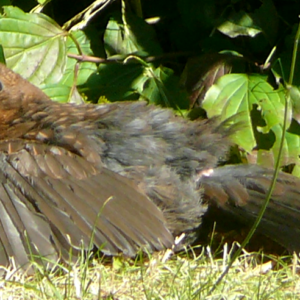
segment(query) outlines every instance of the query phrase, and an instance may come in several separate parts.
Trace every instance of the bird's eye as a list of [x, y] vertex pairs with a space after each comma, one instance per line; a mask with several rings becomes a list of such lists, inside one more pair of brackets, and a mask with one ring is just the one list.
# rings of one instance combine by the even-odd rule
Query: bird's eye
[[0, 80], [0, 93], [4, 88], [4, 86], [2, 82]]

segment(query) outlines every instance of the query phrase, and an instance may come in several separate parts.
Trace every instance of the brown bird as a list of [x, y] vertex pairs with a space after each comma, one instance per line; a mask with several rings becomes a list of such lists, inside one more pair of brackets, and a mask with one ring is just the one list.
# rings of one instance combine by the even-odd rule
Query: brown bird
[[[245, 222], [252, 222], [256, 217], [269, 185], [272, 171], [255, 166], [231, 166], [216, 168], [220, 157], [226, 156], [230, 143], [228, 138], [234, 130], [214, 121], [191, 121], [175, 116], [171, 110], [148, 105], [144, 102], [127, 102], [99, 105], [85, 105], [62, 104], [53, 102], [40, 90], [1, 64], [0, 71], [0, 265], [7, 265], [10, 257], [14, 257], [17, 265], [24, 266], [32, 257], [45, 256], [50, 259], [62, 258], [69, 262], [70, 248], [74, 257], [84, 248], [90, 249], [96, 246], [105, 254], [114, 255], [120, 252], [133, 257], [139, 249], [151, 251], [172, 247], [175, 235], [186, 234], [183, 243], [190, 244], [196, 239], [201, 220], [207, 209], [207, 204], [202, 201], [203, 195], [208, 204], [229, 212], [232, 216]], [[300, 242], [295, 238], [300, 232], [300, 180], [288, 174], [281, 174], [269, 208], [260, 227], [261, 232], [269, 236], [291, 250], [300, 250]]]

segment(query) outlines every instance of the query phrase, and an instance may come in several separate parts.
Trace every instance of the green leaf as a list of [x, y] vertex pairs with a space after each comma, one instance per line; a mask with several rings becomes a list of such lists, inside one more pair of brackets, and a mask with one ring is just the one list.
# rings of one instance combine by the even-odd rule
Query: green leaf
[[[263, 77], [259, 75], [235, 74], [229, 74], [221, 77], [208, 91], [203, 102], [202, 107], [206, 110], [209, 117], [220, 115], [222, 120], [235, 116], [235, 122], [242, 122], [241, 130], [233, 137], [235, 142], [247, 151], [251, 151], [257, 144], [255, 137], [255, 130], [268, 134], [272, 127], [278, 124], [282, 125], [284, 118], [284, 105], [285, 101], [284, 92], [274, 91], [271, 85], [267, 83]], [[263, 126], [253, 123], [251, 116], [251, 112], [255, 106], [259, 112], [264, 122]], [[291, 121], [292, 108], [289, 108], [288, 117], [288, 127]]]
[[90, 100], [97, 103], [100, 96], [104, 96], [110, 101], [130, 100], [134, 100], [138, 99], [139, 95], [136, 89], [136, 85], [140, 80], [143, 76], [144, 67], [137, 63], [121, 64], [114, 63], [112, 64], [102, 64], [99, 66], [98, 73], [92, 74], [88, 80], [84, 85], [80, 87], [80, 91], [87, 95]]
[[244, 12], [239, 12], [223, 23], [219, 26], [218, 25], [218, 30], [224, 34], [232, 38], [234, 38], [240, 36], [247, 36], [254, 37], [261, 32], [261, 28], [256, 25], [250, 15]]
[[8, 67], [19, 73], [25, 78], [37, 85], [45, 83], [57, 83], [61, 78], [65, 68], [66, 62], [66, 44], [65, 46], [66, 33], [56, 24], [54, 20], [43, 14], [33, 14], [25, 13], [18, 8], [10, 6], [4, 7], [4, 14], [0, 19], [0, 39], [3, 46]]
[[105, 31], [104, 38], [106, 54], [109, 57], [116, 54], [129, 54], [138, 51], [138, 45], [137, 45], [133, 35], [129, 32], [126, 34], [123, 29], [123, 25], [119, 23], [119, 21], [112, 19], [110, 19], [110, 20]]
[[157, 55], [162, 53], [161, 49], [155, 38], [155, 33], [151, 26], [136, 16], [131, 14], [126, 14], [126, 24], [123, 24], [119, 17], [111, 18], [109, 22], [105, 31], [104, 38], [105, 49], [108, 57], [110, 57], [116, 54], [124, 54], [126, 55], [136, 53], [138, 52], [143, 54], [143, 56], [153, 55]]
[[[300, 165], [300, 158], [299, 160], [300, 152], [300, 136], [289, 132], [285, 132], [285, 138], [283, 146], [281, 159], [280, 164], [282, 166], [293, 164]], [[263, 150], [259, 150], [257, 156], [257, 163], [266, 167], [274, 168], [279, 152], [280, 142], [282, 138], [282, 127], [278, 124], [271, 128], [272, 132], [274, 132], [275, 136], [275, 142], [273, 146], [269, 151]]]
[[294, 166], [292, 174], [297, 177], [300, 177], [300, 166], [299, 165], [295, 165], [295, 168]]
[[300, 93], [299, 88], [295, 86], [291, 86], [290, 89], [290, 93], [291, 101], [293, 109], [293, 116], [295, 120], [299, 123], [300, 123]]
[[[93, 74], [97, 69], [96, 63], [86, 62], [81, 62], [79, 66], [78, 72], [76, 78], [76, 85], [80, 85], [84, 84], [91, 74]], [[83, 55], [93, 55], [93, 51], [91, 50], [90, 43], [88, 39], [83, 31], [78, 30], [71, 33], [74, 39], [75, 39], [79, 46]], [[75, 67], [77, 60], [73, 58], [68, 57], [65, 71], [62, 78], [61, 83], [62, 83], [68, 86], [74, 86]], [[77, 48], [73, 39], [68, 35], [66, 46], [67, 46], [67, 52], [70, 53], [79, 54]]]
[[41, 86], [41, 88], [44, 92], [47, 95], [53, 100], [58, 102], [65, 103], [67, 102], [72, 103], [80, 104], [84, 103], [84, 101], [80, 94], [78, 92], [76, 87], [72, 87], [64, 85], [59, 83], [60, 84], [51, 85]]
[[[89, 76], [97, 70], [96, 64], [88, 62], [79, 63], [79, 68], [75, 72], [75, 66], [78, 60], [71, 58], [67, 58], [67, 52], [70, 53], [80, 54], [73, 40], [75, 39], [83, 55], [93, 55], [88, 39], [85, 34], [81, 31], [72, 32], [73, 39], [57, 25], [52, 19], [42, 14], [30, 14], [22, 12], [20, 9], [12, 7], [5, 7], [5, 17], [0, 19], [0, 37], [3, 42], [8, 66], [36, 85], [39, 86], [47, 93], [51, 90], [50, 97], [61, 102], [79, 102], [83, 100], [79, 95], [76, 86], [85, 83]], [[64, 92], [61, 94], [61, 83], [69, 87], [63, 88]], [[56, 89], [55, 84], [60, 84]], [[55, 90], [58, 94], [54, 94]]]
[[143, 85], [138, 87], [138, 89], [142, 97], [147, 99], [151, 103], [159, 104], [165, 106], [176, 108], [188, 108], [189, 104], [187, 95], [184, 91], [179, 89], [179, 77], [175, 76], [173, 70], [165, 67], [160, 66], [154, 70], [150, 68], [144, 73], [148, 78]]

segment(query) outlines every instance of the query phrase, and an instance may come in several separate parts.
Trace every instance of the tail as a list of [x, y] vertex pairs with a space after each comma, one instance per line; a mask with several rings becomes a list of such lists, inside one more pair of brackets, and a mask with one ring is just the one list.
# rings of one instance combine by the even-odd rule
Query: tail
[[[254, 165], [233, 165], [214, 169], [210, 174], [203, 175], [199, 181], [204, 190], [204, 197], [209, 201], [209, 205], [218, 207], [218, 209], [230, 214], [232, 218], [246, 224], [251, 225], [257, 217], [266, 197], [272, 178], [274, 171]], [[300, 179], [285, 173], [280, 173], [277, 180], [270, 202], [259, 226], [258, 231], [272, 239], [291, 251], [300, 251]]]

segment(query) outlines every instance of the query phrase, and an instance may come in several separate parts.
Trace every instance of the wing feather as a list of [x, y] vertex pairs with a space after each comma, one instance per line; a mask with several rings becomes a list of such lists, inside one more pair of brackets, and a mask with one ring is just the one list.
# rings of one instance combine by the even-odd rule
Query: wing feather
[[[8, 144], [9, 150], [0, 152], [0, 173], [2, 185], [0, 185], [0, 241], [3, 245], [5, 252], [0, 257], [0, 261], [7, 261], [10, 256], [17, 257], [18, 264], [22, 265], [28, 262], [32, 247], [34, 254], [49, 255], [53, 258], [57, 258], [57, 252], [68, 253], [68, 248], [73, 247], [75, 252], [83, 245], [87, 250], [93, 235], [93, 243], [105, 253], [114, 254], [121, 252], [131, 256], [135, 254], [141, 248], [156, 250], [172, 246], [173, 238], [166, 226], [166, 222], [162, 213], [138, 188], [133, 181], [100, 166], [96, 166], [77, 155], [57, 146], [44, 145], [33, 142], [24, 143], [22, 147], [18, 139], [16, 147], [11, 140]], [[1, 148], [6, 150], [2, 141]]]

